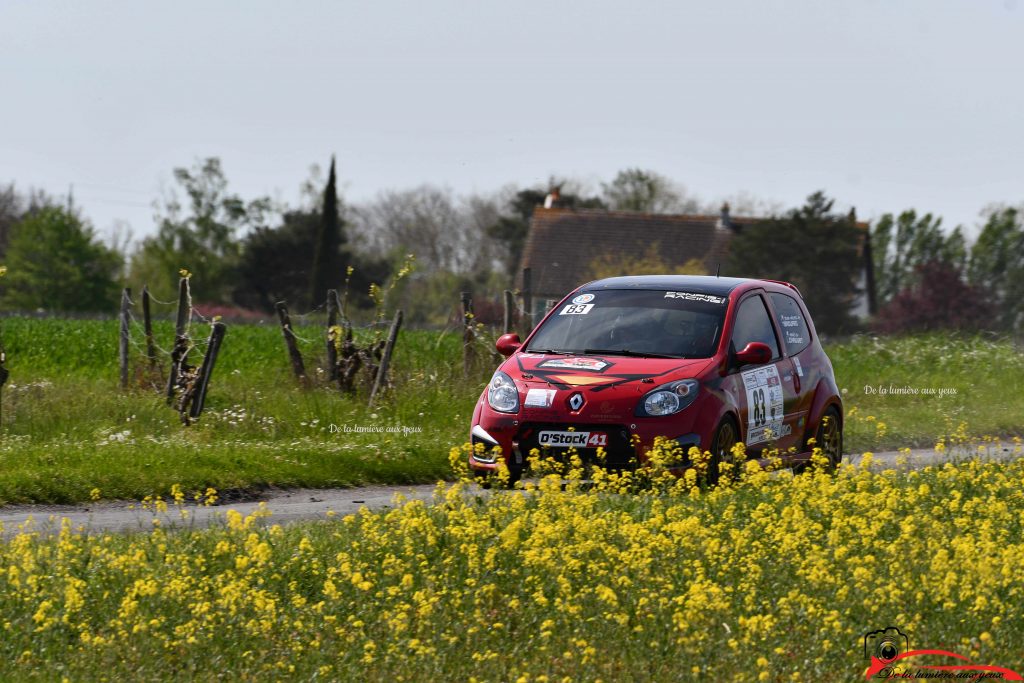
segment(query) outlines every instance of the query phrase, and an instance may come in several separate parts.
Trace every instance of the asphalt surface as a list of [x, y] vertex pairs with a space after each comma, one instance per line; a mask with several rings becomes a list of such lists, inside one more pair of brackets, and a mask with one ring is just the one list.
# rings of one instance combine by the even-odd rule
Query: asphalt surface
[[[191, 504], [160, 511], [133, 501], [106, 501], [74, 505], [24, 505], [0, 507], [1, 537], [8, 538], [24, 530], [53, 533], [59, 530], [63, 519], [68, 519], [73, 529], [81, 528], [93, 532], [148, 532], [158, 525], [166, 529], [198, 528], [223, 523], [228, 510], [234, 510], [245, 516], [255, 512], [263, 502], [271, 513], [264, 523], [283, 524], [299, 521], [320, 520], [354, 513], [365, 507], [371, 510], [383, 510], [397, 506], [396, 494], [408, 499], [431, 500], [436, 484], [422, 485], [371, 486], [345, 489], [293, 489], [269, 491], [252, 501], [232, 502], [211, 506], [198, 506]], [[955, 448], [940, 452], [929, 449], [910, 450], [909, 454], [893, 451], [874, 454], [872, 467], [906, 469], [917, 468], [979, 456], [983, 458], [1004, 460], [1022, 457], [1020, 447], [1010, 443], [994, 443], [981, 448]], [[846, 455], [843, 461], [856, 465], [861, 462], [863, 455]]]

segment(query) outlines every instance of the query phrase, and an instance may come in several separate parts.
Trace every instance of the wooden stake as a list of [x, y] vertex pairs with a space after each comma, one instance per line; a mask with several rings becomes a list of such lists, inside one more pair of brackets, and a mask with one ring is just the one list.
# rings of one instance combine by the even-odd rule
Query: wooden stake
[[461, 298], [464, 326], [463, 335], [464, 351], [463, 356], [464, 364], [464, 376], [468, 377], [471, 373], [475, 362], [475, 349], [473, 343], [475, 339], [475, 332], [473, 324], [473, 320], [472, 297], [470, 292], [461, 292]]
[[175, 332], [175, 340], [171, 356], [171, 363], [166, 394], [168, 403], [172, 402], [182, 366], [186, 364], [189, 344], [188, 335], [188, 324], [191, 317], [191, 303], [189, 279], [183, 276], [179, 281], [179, 296]]
[[393, 351], [402, 322], [403, 316], [403, 312], [398, 310], [393, 321], [386, 344], [384, 348], [382, 358], [370, 396], [368, 405], [372, 406], [375, 398], [385, 385], [387, 373]]
[[129, 359], [130, 323], [131, 292], [130, 288], [124, 288], [122, 294], [120, 312], [120, 333], [119, 352], [120, 374], [120, 385], [122, 390], [128, 389]]
[[514, 317], [514, 298], [513, 293], [509, 290], [504, 290], [504, 309], [503, 334], [507, 334], [511, 332], [513, 328]]
[[523, 269], [523, 285], [522, 292], [524, 313], [522, 323], [525, 327], [522, 333], [524, 338], [532, 331], [533, 327], [532, 292], [532, 269], [528, 267]]
[[[6, 361], [6, 353], [2, 346], [0, 346], [0, 407], [2, 407], [2, 388], [9, 377], [9, 372], [4, 365]], [[0, 411], [0, 436], [3, 432], [2, 415], [2, 411]]]
[[199, 417], [203, 409], [208, 386], [221, 344], [226, 332], [226, 326], [220, 322], [213, 322], [207, 348], [197, 376], [193, 395], [188, 412], [189, 419], [194, 420]]
[[338, 297], [337, 290], [332, 289], [327, 291], [327, 300], [326, 304], [327, 312], [326, 357], [328, 380], [334, 382], [338, 377], [338, 347], [342, 341], [337, 329], [338, 309]]
[[307, 379], [301, 354], [297, 346], [295, 334], [292, 329], [290, 318], [286, 304], [283, 300], [276, 303], [276, 309], [278, 314], [286, 346], [293, 371], [296, 377], [303, 385], [307, 385]]
[[150, 297], [148, 286], [144, 286], [142, 292], [142, 304], [144, 323], [144, 333], [145, 337], [147, 358], [150, 370], [155, 368], [157, 360], [155, 343], [152, 328], [151, 308]]

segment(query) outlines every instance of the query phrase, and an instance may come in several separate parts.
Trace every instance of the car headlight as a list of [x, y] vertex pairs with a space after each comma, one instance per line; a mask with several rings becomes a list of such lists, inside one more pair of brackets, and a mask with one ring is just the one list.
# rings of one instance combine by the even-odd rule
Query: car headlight
[[490, 381], [487, 392], [488, 405], [493, 409], [500, 412], [515, 413], [519, 411], [519, 398], [518, 391], [512, 379], [505, 373], [497, 371]]
[[662, 385], [647, 393], [638, 404], [636, 410], [636, 416], [662, 416], [674, 414], [688, 407], [696, 399], [700, 383], [693, 379], [685, 379]]

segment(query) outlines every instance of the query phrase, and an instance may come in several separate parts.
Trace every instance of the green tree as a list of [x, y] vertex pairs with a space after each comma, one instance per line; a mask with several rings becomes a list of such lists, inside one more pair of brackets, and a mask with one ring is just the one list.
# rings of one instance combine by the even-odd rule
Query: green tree
[[896, 216], [889, 213], [883, 215], [875, 224], [872, 230], [873, 259], [878, 301], [883, 305], [891, 300], [900, 292], [914, 285], [923, 265], [935, 262], [947, 263], [963, 273], [966, 259], [966, 245], [961, 228], [957, 228], [947, 236], [941, 227], [942, 219], [929, 213], [920, 216], [913, 210], [907, 210]]
[[269, 198], [261, 198], [248, 202], [227, 191], [227, 181], [218, 158], [208, 158], [190, 168], [176, 168], [173, 175], [187, 198], [187, 207], [183, 207], [176, 194], [172, 193], [159, 208], [157, 217], [158, 233], [143, 240], [131, 261], [131, 280], [139, 284], [147, 284], [162, 296], [170, 297], [175, 290], [179, 270], [184, 267], [193, 273], [193, 285], [204, 301], [222, 303], [229, 301], [240, 253], [239, 232], [249, 228], [262, 227], [274, 208]]
[[327, 184], [324, 192], [312, 263], [311, 288], [309, 301], [314, 303], [324, 300], [327, 290], [337, 287], [344, 279], [344, 272], [348, 259], [343, 250], [345, 239], [339, 208], [336, 183], [335, 161], [332, 156]]
[[118, 288], [116, 276], [123, 262], [123, 256], [98, 241], [91, 227], [76, 216], [61, 208], [48, 207], [29, 214], [13, 227], [6, 255], [7, 277], [4, 282], [4, 303], [7, 309], [31, 310], [39, 308], [64, 312], [79, 311], [113, 311], [117, 301]]
[[611, 182], [603, 185], [604, 199], [608, 206], [613, 210], [634, 211], [652, 213], [696, 213], [699, 208], [698, 203], [691, 199], [684, 199], [684, 190], [668, 178], [653, 171], [636, 168], [629, 168], [619, 172]]
[[985, 225], [970, 252], [968, 275], [970, 283], [988, 290], [994, 296], [1000, 325], [1005, 329], [1020, 332], [1024, 327], [1024, 219], [1019, 208], [1001, 207], [990, 211]]
[[786, 214], [745, 227], [730, 242], [728, 268], [722, 273], [736, 276], [775, 279], [791, 282], [801, 290], [819, 332], [834, 333], [853, 328], [851, 309], [858, 292], [857, 282], [862, 272], [861, 248], [862, 232], [848, 215], [832, 212], [834, 201], [819, 191], [809, 196], [804, 206], [790, 211]]
[[627, 275], [649, 275], [668, 274], [691, 275], [706, 275], [707, 271], [700, 259], [693, 258], [682, 264], [671, 264], [664, 259], [661, 252], [661, 245], [655, 242], [650, 244], [642, 255], [627, 255], [620, 253], [607, 253], [594, 259], [589, 265], [585, 280], [594, 280]]

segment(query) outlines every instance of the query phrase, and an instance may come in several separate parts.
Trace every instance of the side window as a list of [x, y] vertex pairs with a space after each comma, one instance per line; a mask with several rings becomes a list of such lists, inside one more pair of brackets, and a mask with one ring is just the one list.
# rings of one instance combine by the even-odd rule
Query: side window
[[733, 346], [736, 351], [741, 351], [749, 342], [760, 342], [766, 344], [772, 351], [772, 359], [780, 357], [779, 346], [765, 305], [760, 296], [754, 295], [744, 300], [741, 304], [736, 316], [732, 339]]
[[793, 298], [787, 295], [778, 293], [770, 293], [778, 324], [782, 332], [784, 344], [788, 355], [796, 355], [810, 344], [810, 333], [798, 302]]

